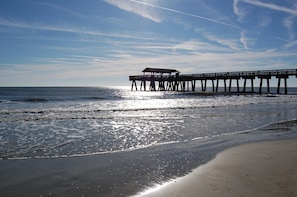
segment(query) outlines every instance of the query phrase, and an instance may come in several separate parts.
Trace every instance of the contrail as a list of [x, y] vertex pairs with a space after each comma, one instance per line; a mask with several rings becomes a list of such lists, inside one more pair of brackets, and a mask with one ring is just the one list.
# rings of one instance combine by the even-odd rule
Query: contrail
[[141, 2], [137, 0], [129, 0], [129, 1], [145, 5], [153, 7], [164, 10], [172, 12], [179, 14], [193, 17], [198, 18], [200, 19], [209, 21], [215, 23], [223, 25], [228, 26], [232, 28], [238, 29], [242, 29], [241, 28], [235, 25], [230, 24], [226, 23], [210, 18], [197, 15], [188, 13], [181, 11], [160, 6], [144, 2]]
[[[129, 1], [153, 7], [167, 11], [173, 12], [179, 14], [193, 17], [204, 20], [209, 21], [214, 23], [219, 24], [230, 27], [236, 29], [242, 30], [242, 28], [238, 26], [226, 23], [210, 18], [197, 15], [188, 13], [181, 11], [173, 9], [160, 6], [149, 3], [143, 2], [141, 2], [137, 0], [129, 0]], [[279, 37], [271, 35], [265, 35], [273, 39], [275, 39], [280, 40], [285, 42], [289, 42], [289, 40]], [[251, 32], [258, 34], [263, 34], [260, 32], [250, 30], [246, 30], [246, 31]], [[244, 0], [244, 2], [248, 2], [248, 0]]]

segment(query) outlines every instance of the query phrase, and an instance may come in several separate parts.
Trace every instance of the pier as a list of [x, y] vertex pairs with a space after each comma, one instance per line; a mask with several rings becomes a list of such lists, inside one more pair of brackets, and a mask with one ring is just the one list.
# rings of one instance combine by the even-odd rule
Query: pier
[[[179, 91], [184, 92], [189, 91], [196, 92], [196, 85], [197, 81], [201, 83], [201, 88], [200, 92], [206, 92], [208, 86], [208, 82], [210, 82], [211, 93], [212, 91], [214, 93], [223, 92], [227, 93], [232, 91], [235, 87], [237, 90], [232, 92], [241, 93], [246, 93], [248, 92], [255, 93], [254, 89], [255, 87], [254, 81], [257, 77], [260, 81], [258, 92], [260, 93], [264, 93], [263, 88], [263, 82], [267, 81], [266, 82], [266, 93], [270, 93], [270, 80], [274, 79], [278, 80], [277, 92], [275, 93], [280, 94], [282, 86], [285, 94], [289, 93], [288, 92], [287, 83], [287, 79], [291, 76], [297, 77], [297, 69], [264, 70], [250, 71], [226, 72], [211, 73], [189, 74], [182, 74], [177, 70], [173, 69], [151, 68], [145, 68], [142, 75], [129, 76], [129, 80], [133, 82], [132, 83], [131, 90], [150, 91]], [[224, 85], [223, 87], [224, 91], [220, 91], [219, 86], [219, 81], [222, 81]], [[250, 91], [247, 90], [247, 85], [250, 81]], [[240, 87], [240, 81], [243, 80], [243, 87]]]

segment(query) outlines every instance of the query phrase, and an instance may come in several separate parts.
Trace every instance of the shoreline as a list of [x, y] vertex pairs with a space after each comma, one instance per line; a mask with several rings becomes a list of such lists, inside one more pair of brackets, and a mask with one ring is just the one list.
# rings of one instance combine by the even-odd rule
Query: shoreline
[[297, 173], [296, 169], [297, 159], [297, 139], [284, 140], [266, 141], [245, 144], [230, 148], [221, 152], [211, 161], [204, 165], [200, 166], [187, 175], [149, 189], [137, 194], [136, 197], [165, 196], [183, 196], [187, 197], [208, 196], [270, 196], [297, 196], [296, 186], [297, 182]]
[[[179, 184], [181, 180], [190, 175], [199, 165], [198, 169], [203, 168], [224, 150], [246, 143], [253, 143], [260, 140], [259, 144], [269, 140], [296, 139], [297, 120], [294, 119], [289, 121], [281, 122], [266, 126], [253, 131], [234, 135], [221, 136], [203, 140], [195, 141], [186, 141], [176, 144], [166, 144], [128, 152], [119, 152], [111, 154], [94, 155], [79, 157], [40, 159], [10, 160], [0, 160], [0, 194], [6, 196], [17, 197], [24, 196], [24, 194], [34, 197], [59, 196], [65, 197], [69, 196], [73, 197], [90, 196], [132, 196], [149, 188], [157, 189], [153, 186], [169, 181], [168, 185], [175, 183]], [[196, 183], [197, 183], [195, 175], [190, 185]], [[182, 177], [173, 180], [176, 177]], [[212, 196], [207, 194], [203, 196]]]

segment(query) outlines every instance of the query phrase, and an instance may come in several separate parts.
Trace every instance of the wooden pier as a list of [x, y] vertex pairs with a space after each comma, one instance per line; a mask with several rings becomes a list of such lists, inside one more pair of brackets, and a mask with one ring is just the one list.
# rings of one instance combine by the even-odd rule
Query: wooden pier
[[[236, 83], [236, 93], [247, 93], [247, 83], [250, 81], [251, 93], [255, 93], [254, 88], [254, 81], [257, 77], [260, 81], [259, 88], [259, 94], [263, 93], [263, 81], [266, 81], [267, 85], [266, 93], [270, 93], [270, 81], [273, 77], [278, 80], [277, 94], [280, 94], [281, 85], [281, 81], [283, 81], [284, 94], [288, 93], [287, 83], [287, 79], [291, 76], [297, 77], [297, 69], [266, 70], [249, 71], [231, 72], [208, 73], [194, 74], [185, 74], [181, 75], [180, 72], [174, 69], [150, 68], [145, 68], [142, 75], [129, 76], [129, 80], [133, 82], [132, 83], [131, 90], [138, 90], [137, 82], [140, 82], [139, 90], [143, 91], [147, 91], [147, 84], [149, 84], [148, 90], [153, 91], [183, 91], [181, 92], [189, 91], [196, 92], [196, 82], [199, 81], [201, 82], [201, 92], [206, 92], [208, 86], [207, 82], [211, 82], [212, 92], [217, 93], [219, 92], [219, 82], [223, 81], [224, 87], [223, 85], [224, 91], [222, 92], [232, 92], [232, 82], [235, 81]], [[243, 80], [243, 87], [240, 87], [240, 80]]]

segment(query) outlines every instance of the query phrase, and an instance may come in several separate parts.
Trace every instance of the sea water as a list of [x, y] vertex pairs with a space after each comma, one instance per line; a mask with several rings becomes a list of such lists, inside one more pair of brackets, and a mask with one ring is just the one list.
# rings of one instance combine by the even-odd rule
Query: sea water
[[131, 91], [127, 88], [74, 87], [23, 87], [17, 88], [8, 87], [0, 89], [0, 159], [22, 159], [68, 157], [110, 153], [122, 151], [131, 151], [159, 145], [176, 144], [194, 140], [218, 138], [227, 135], [234, 135], [278, 122], [297, 119], [297, 88], [291, 88], [288, 95], [216, 95], [206, 96], [190, 94], [183, 92], [171, 92]]
[[[219, 152], [229, 147], [245, 143], [266, 140], [297, 138], [297, 88], [289, 88], [289, 95], [263, 94], [216, 95], [206, 94], [193, 94], [189, 92], [168, 92], [132, 91], [128, 88], [72, 87], [21, 87], [17, 88], [7, 87], [0, 90], [0, 194], [6, 196], [67, 196], [75, 197], [88, 196], [128, 196], [133, 195], [150, 187], [184, 175], [200, 165], [207, 163]], [[272, 92], [277, 91], [271, 88]]]

